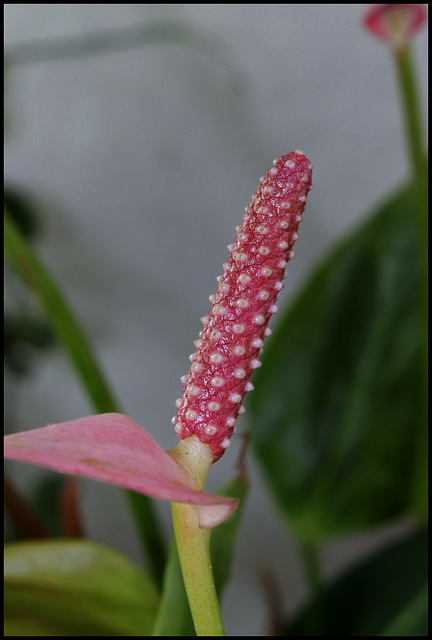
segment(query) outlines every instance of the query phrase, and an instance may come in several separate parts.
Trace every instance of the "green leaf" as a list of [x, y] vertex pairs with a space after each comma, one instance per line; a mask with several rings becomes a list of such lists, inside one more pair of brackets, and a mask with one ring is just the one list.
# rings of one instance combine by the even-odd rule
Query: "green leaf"
[[421, 429], [421, 343], [416, 233], [412, 210], [411, 192], [406, 188], [383, 204], [372, 218], [337, 247], [317, 269], [279, 324], [254, 380], [256, 391], [251, 394], [248, 413], [254, 448], [278, 505], [299, 539], [313, 544], [327, 537], [377, 525], [408, 511], [413, 501], [413, 475], [417, 458], [416, 449]]
[[[185, 590], [176, 546], [174, 542], [171, 547], [164, 577], [163, 589], [160, 606], [152, 636], [191, 636], [195, 635], [194, 627]], [[239, 474], [221, 490], [215, 493], [222, 496], [233, 497], [239, 499], [239, 505], [232, 515], [223, 523], [211, 531], [210, 548], [215, 586], [220, 600], [224, 588], [228, 581], [236, 533], [244, 505], [248, 487], [247, 480], [243, 474]]]
[[364, 636], [395, 635], [427, 635], [425, 600], [425, 586], [427, 582], [427, 556], [428, 540], [427, 531], [423, 530], [394, 543], [345, 574], [319, 595], [311, 604], [307, 605], [291, 625], [287, 625], [280, 635], [291, 636]]
[[194, 627], [185, 589], [176, 545], [174, 540], [171, 545], [165, 570], [161, 600], [157, 616], [156, 622], [152, 631], [152, 636], [195, 636]]
[[12, 544], [5, 547], [5, 636], [98, 636], [149, 635], [154, 622], [158, 600], [158, 594], [151, 581], [126, 558], [108, 547], [93, 542], [81, 541], [50, 541]]
[[428, 587], [426, 584], [423, 589], [396, 615], [394, 620], [390, 624], [380, 635], [383, 636], [428, 636]]

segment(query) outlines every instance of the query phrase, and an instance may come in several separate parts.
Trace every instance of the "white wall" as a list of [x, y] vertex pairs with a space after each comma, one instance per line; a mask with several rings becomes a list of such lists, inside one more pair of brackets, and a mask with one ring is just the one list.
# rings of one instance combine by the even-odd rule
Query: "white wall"
[[[364, 31], [360, 23], [367, 4], [193, 4], [35, 5], [9, 4], [5, 6], [6, 54], [12, 44], [148, 23], [162, 19], [178, 20], [200, 31], [200, 46], [158, 43], [103, 55], [8, 67], [6, 91], [7, 130], [5, 146], [5, 182], [27, 189], [40, 203], [43, 232], [37, 248], [56, 276], [89, 334], [125, 412], [139, 422], [167, 449], [177, 441], [170, 423], [181, 388], [179, 377], [186, 372], [202, 317], [208, 309], [207, 296], [213, 292], [237, 224], [260, 178], [275, 157], [300, 147], [314, 164], [313, 188], [280, 306], [284, 305], [330, 242], [361, 220], [370, 207], [407, 176], [408, 170], [392, 60], [387, 48]], [[223, 606], [228, 635], [262, 635], [266, 613], [257, 573], [262, 566], [273, 569], [291, 611], [305, 593], [297, 550], [268, 500], [256, 464], [249, 458], [252, 488], [239, 538], [233, 579]], [[21, 391], [18, 423], [21, 430], [92, 413], [62, 353], [43, 359], [35, 375]], [[85, 480], [81, 481], [88, 534], [139, 558], [138, 546], [120, 490]], [[323, 553], [327, 572], [334, 572], [376, 539], [357, 537], [327, 546]], [[238, 445], [237, 441], [213, 470], [209, 488], [218, 486], [233, 470]], [[414, 41], [424, 102], [427, 70], [426, 29]], [[16, 480], [23, 485], [34, 472], [20, 466]], [[159, 506], [169, 528], [168, 505]]]

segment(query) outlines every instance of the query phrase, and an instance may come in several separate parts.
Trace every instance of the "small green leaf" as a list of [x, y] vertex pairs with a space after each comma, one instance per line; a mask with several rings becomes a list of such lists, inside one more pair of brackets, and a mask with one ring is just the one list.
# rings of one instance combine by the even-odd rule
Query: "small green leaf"
[[158, 601], [158, 594], [150, 580], [127, 559], [117, 552], [105, 546], [93, 542], [81, 541], [57, 541], [16, 543], [5, 547], [5, 636], [69, 636], [100, 636], [149, 635], [154, 622]]
[[407, 188], [387, 201], [370, 220], [336, 248], [317, 269], [281, 321], [263, 357], [263, 365], [253, 380], [257, 390], [251, 395], [248, 414], [254, 448], [277, 503], [299, 539], [312, 544], [328, 537], [380, 524], [409, 511], [413, 498], [413, 476], [417, 458], [416, 449], [421, 429], [421, 344], [417, 247], [411, 193]]
[[[349, 571], [321, 593], [313, 602], [306, 606], [293, 623], [285, 627], [280, 635], [295, 636], [368, 636], [391, 635], [427, 635], [425, 623], [425, 587], [427, 580], [427, 558], [428, 536], [426, 531], [422, 530], [392, 544]], [[415, 630], [421, 633], [392, 633], [397, 630], [401, 631]]]

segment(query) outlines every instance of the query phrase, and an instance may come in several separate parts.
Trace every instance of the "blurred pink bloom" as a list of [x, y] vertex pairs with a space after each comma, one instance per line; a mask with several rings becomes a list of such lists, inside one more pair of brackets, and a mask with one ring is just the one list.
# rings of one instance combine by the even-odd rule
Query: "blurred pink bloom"
[[403, 50], [406, 46], [414, 33], [420, 29], [427, 19], [427, 11], [423, 4], [378, 4], [371, 5], [364, 19], [365, 26], [377, 37], [390, 43], [393, 48], [397, 51]]

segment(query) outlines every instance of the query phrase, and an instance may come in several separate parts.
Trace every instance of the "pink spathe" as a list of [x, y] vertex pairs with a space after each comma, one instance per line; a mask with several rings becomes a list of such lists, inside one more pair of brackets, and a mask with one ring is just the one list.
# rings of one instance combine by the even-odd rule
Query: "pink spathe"
[[50, 468], [63, 473], [79, 475], [116, 485], [159, 499], [200, 505], [200, 523], [202, 527], [215, 526], [227, 518], [237, 506], [237, 500], [210, 495], [193, 489], [186, 471], [171, 455], [162, 449], [144, 429], [130, 418], [121, 414], [107, 413], [5, 436], [5, 457]]

